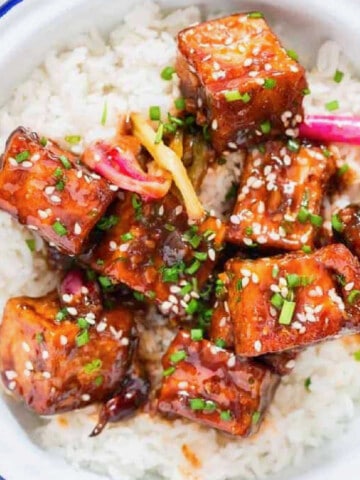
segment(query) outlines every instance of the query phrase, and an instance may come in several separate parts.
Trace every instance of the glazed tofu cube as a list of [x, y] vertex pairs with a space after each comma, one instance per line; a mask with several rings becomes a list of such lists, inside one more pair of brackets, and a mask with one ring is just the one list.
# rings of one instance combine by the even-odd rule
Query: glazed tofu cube
[[344, 245], [334, 244], [323, 248], [311, 254], [294, 253], [275, 257], [250, 260], [231, 259], [226, 265], [225, 273], [220, 275], [225, 287], [223, 297], [217, 304], [215, 310], [225, 311], [233, 326], [235, 351], [239, 355], [250, 357], [285, 351], [304, 346], [345, 334], [360, 331], [360, 263]]
[[278, 377], [274, 375], [265, 367], [250, 360], [242, 359], [218, 347], [206, 340], [192, 341], [189, 333], [182, 331], [176, 337], [163, 358], [164, 377], [157, 408], [164, 414], [181, 416], [233, 435], [246, 436], [256, 432], [261, 422], [264, 413], [272, 397], [278, 382]]
[[0, 369], [2, 381], [7, 389], [22, 399], [29, 408], [42, 415], [47, 415], [76, 409], [98, 401], [105, 400], [118, 388], [128, 369], [134, 348], [135, 334], [132, 313], [128, 308], [118, 307], [113, 310], [104, 312], [102, 319], [97, 325], [90, 325], [82, 318], [76, 320], [60, 308], [56, 293], [45, 297], [36, 299], [25, 297], [12, 298], [7, 302], [0, 330]]
[[9, 213], [29, 228], [36, 231], [47, 241], [63, 253], [70, 255], [75, 255], [80, 253], [87, 241], [89, 234], [114, 198], [114, 193], [107, 182], [96, 175], [88, 173], [75, 162], [75, 157], [71, 154], [58, 148], [55, 144], [49, 141], [44, 145], [46, 140], [42, 142], [36, 134], [19, 127], [9, 138], [2, 161], [2, 169], [0, 173], [0, 208]]
[[346, 245], [351, 251], [355, 255], [360, 258], [360, 205], [352, 204], [342, 209], [332, 217], [332, 228], [335, 238]]
[[151, 299], [157, 299], [164, 314], [194, 313], [196, 309], [196, 297], [199, 290], [211, 274], [225, 233], [225, 228], [219, 220], [209, 216], [199, 225], [190, 225], [184, 206], [174, 195], [169, 194], [159, 201], [144, 202], [135, 194], [125, 193], [124, 198], [115, 204], [108, 218], [112, 218], [116, 224], [108, 229], [98, 247], [85, 259], [93, 269], [102, 275], [110, 278], [113, 283], [123, 283]]
[[303, 116], [302, 100], [307, 87], [304, 68], [294, 59], [294, 52], [287, 53], [262, 16], [244, 13], [208, 21], [181, 31], [178, 35], [178, 53], [176, 69], [181, 81], [182, 90], [197, 117], [198, 123], [208, 123], [212, 128], [212, 143], [218, 152], [260, 142], [270, 137], [285, 133], [290, 136], [297, 136], [297, 126]]
[[290, 140], [287, 144], [280, 141], [268, 142], [263, 146], [264, 150], [254, 149], [249, 151], [241, 177], [237, 200], [233, 213], [230, 218], [227, 234], [228, 240], [244, 247], [257, 248], [265, 250], [298, 250], [306, 245], [308, 250], [313, 247], [316, 235], [322, 223], [320, 213], [322, 199], [330, 177], [335, 171], [334, 154], [329, 155], [329, 150], [309, 145], [300, 145], [296, 140]]

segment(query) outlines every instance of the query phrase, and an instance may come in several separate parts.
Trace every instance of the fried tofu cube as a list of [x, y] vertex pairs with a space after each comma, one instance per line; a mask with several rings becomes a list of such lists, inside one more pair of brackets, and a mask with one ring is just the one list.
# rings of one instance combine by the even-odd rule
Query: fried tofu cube
[[206, 123], [212, 126], [212, 144], [218, 152], [251, 144], [285, 133], [290, 136], [297, 136], [297, 126], [303, 117], [302, 100], [307, 87], [304, 68], [294, 58], [294, 53], [286, 51], [261, 15], [243, 13], [208, 21], [182, 30], [178, 35], [178, 53], [176, 69], [181, 82], [182, 90], [197, 117], [198, 123]]
[[71, 153], [62, 150], [49, 140], [41, 142], [36, 134], [22, 128], [17, 128], [8, 140], [2, 160], [2, 168], [0, 172], [0, 209], [9, 213], [29, 228], [36, 231], [47, 241], [63, 253], [70, 255], [75, 255], [80, 253], [87, 241], [89, 234], [114, 198], [115, 194], [105, 180], [96, 175], [89, 173], [75, 162], [75, 158]]
[[233, 435], [246, 436], [257, 432], [263, 416], [278, 383], [278, 377], [274, 375], [265, 367], [250, 360], [242, 359], [216, 346], [207, 340], [193, 341], [188, 332], [180, 331], [174, 340], [163, 358], [164, 378], [158, 401], [158, 409], [164, 414], [181, 416]]
[[235, 352], [239, 355], [251, 357], [290, 350], [360, 330], [360, 263], [344, 245], [334, 244], [318, 250], [312, 254], [294, 253], [275, 257], [250, 260], [231, 259], [226, 264], [225, 273], [220, 275], [224, 285], [224, 297], [217, 302], [214, 315], [218, 310], [227, 312], [226, 321], [231, 321], [233, 328]]
[[263, 153], [258, 149], [249, 150], [241, 177], [236, 205], [230, 219], [227, 234], [228, 241], [235, 243], [244, 247], [256, 247], [263, 250], [284, 250], [291, 251], [301, 249], [305, 244], [309, 250], [313, 246], [316, 235], [323, 221], [320, 215], [322, 198], [330, 177], [335, 171], [335, 162], [333, 153], [329, 156], [328, 150], [291, 140], [287, 144], [281, 141], [272, 141], [265, 143]]
[[0, 331], [0, 371], [2, 380], [6, 388], [22, 399], [29, 408], [42, 415], [47, 415], [76, 409], [108, 398], [118, 388], [128, 369], [131, 362], [135, 339], [135, 333], [132, 311], [124, 307], [117, 307], [113, 310], [104, 312], [102, 320], [96, 325], [87, 324], [84, 318], [76, 320], [69, 315], [64, 316], [64, 310], [60, 310], [60, 305], [56, 292], [41, 298], [18, 297], [10, 299], [6, 305]]
[[174, 195], [169, 194], [159, 201], [142, 201], [136, 194], [124, 193], [124, 200], [119, 200], [113, 207], [108, 218], [113, 218], [116, 224], [109, 228], [100, 243], [85, 260], [92, 268], [103, 276], [109, 277], [113, 283], [124, 283], [133, 289], [158, 302], [163, 313], [168, 314], [194, 313], [196, 308], [196, 299], [190, 293], [195, 292], [195, 296], [211, 274], [225, 234], [225, 227], [218, 219], [209, 216], [199, 225], [190, 225], [184, 206]]
[[360, 258], [360, 205], [352, 204], [342, 209], [332, 217], [332, 228], [335, 238], [346, 245], [354, 255]]

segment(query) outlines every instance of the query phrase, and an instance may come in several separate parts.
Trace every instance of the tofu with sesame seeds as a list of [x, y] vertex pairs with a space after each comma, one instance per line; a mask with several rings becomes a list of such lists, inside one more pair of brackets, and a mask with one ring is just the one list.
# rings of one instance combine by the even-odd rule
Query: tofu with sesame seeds
[[336, 172], [334, 154], [328, 155], [328, 150], [313, 145], [291, 140], [289, 142], [277, 141], [270, 141], [263, 145], [261, 149], [255, 148], [248, 152], [243, 171], [241, 175], [237, 199], [233, 212], [229, 220], [227, 234], [227, 240], [246, 248], [256, 248], [260, 250], [282, 250], [289, 251], [313, 248], [317, 233], [322, 224], [322, 219], [320, 215], [322, 200], [330, 178]]
[[99, 273], [110, 278], [114, 284], [124, 283], [147, 298], [158, 302], [163, 313], [175, 316], [187, 313], [194, 313], [195, 305], [199, 290], [212, 273], [225, 233], [225, 226], [215, 217], [209, 216], [199, 224], [192, 224], [188, 219], [185, 208], [175, 195], [169, 194], [159, 201], [145, 201], [135, 194], [124, 192], [124, 197], [115, 204], [110, 213], [120, 221], [108, 229], [103, 238], [89, 256], [85, 256], [83, 260]]
[[183, 93], [187, 100], [187, 109], [196, 114], [198, 123], [211, 125], [213, 145], [218, 152], [256, 143], [283, 133], [296, 137], [298, 124], [302, 121], [303, 114], [302, 101], [307, 88], [304, 68], [294, 58], [294, 53], [288, 54], [268, 25], [261, 14], [256, 15], [243, 13], [205, 22], [182, 30], [178, 35], [178, 53], [176, 67]]
[[[126, 374], [131, 363], [136, 340], [136, 334], [131, 309], [124, 307], [117, 307], [110, 311], [104, 311], [100, 323], [94, 327], [86, 323], [85, 319], [76, 319], [62, 309], [55, 292], [41, 298], [18, 297], [10, 299], [6, 304], [2, 323], [0, 327], [0, 374], [5, 387], [17, 397], [21, 398], [30, 409], [41, 415], [48, 415], [80, 408], [92, 403], [107, 400], [118, 388]], [[102, 324], [105, 328], [96, 328]]]
[[221, 313], [226, 303], [233, 330], [235, 352], [239, 355], [251, 357], [286, 351], [323, 341], [339, 336], [360, 331], [360, 263], [344, 245], [334, 244], [318, 250], [310, 255], [301, 252], [254, 260], [231, 259], [226, 263], [225, 272], [221, 277], [224, 284], [224, 297], [219, 300], [214, 313], [215, 319]]
[[70, 152], [61, 150], [56, 144], [48, 140], [43, 141], [34, 133], [20, 127], [13, 132], [7, 142], [5, 152], [2, 158], [2, 167], [0, 173], [0, 209], [9, 213], [29, 228], [37, 231], [44, 239], [63, 253], [69, 255], [76, 255], [82, 251], [88, 240], [89, 234], [114, 198], [115, 194], [105, 180], [98, 177], [94, 177], [79, 165], [78, 159]]
[[251, 360], [243, 359], [216, 346], [207, 340], [193, 341], [189, 332], [179, 331], [162, 360], [164, 371], [163, 383], [158, 398], [158, 410], [168, 416], [180, 416], [217, 429], [226, 433], [239, 436], [245, 436], [255, 433], [258, 429], [264, 414], [279, 381], [279, 377], [271, 373], [268, 368]]
[[353, 254], [360, 258], [360, 205], [356, 204], [351, 204], [340, 210], [332, 216], [332, 230], [336, 240], [343, 243], [351, 250]]

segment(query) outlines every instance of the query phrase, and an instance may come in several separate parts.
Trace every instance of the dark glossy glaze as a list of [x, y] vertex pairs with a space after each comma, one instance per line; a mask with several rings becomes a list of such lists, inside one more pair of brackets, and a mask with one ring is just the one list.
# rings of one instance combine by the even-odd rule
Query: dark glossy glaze
[[[248, 143], [261, 141], [270, 135], [264, 135], [259, 127], [263, 121], [270, 121], [271, 127], [270, 137], [276, 135], [296, 126], [303, 114], [302, 104], [303, 92], [307, 85], [303, 67], [289, 57], [277, 38], [263, 19], [248, 18], [248, 14], [237, 14], [227, 17], [209, 21], [188, 28], [178, 33], [178, 55], [176, 67], [184, 94], [189, 99], [188, 106], [192, 103], [194, 111], [197, 115], [198, 122], [211, 124], [215, 120], [218, 127], [212, 131], [212, 141], [217, 152], [229, 148], [229, 142], [235, 142], [241, 145]], [[251, 98], [247, 103], [240, 100], [229, 102], [224, 98], [224, 91], [238, 90], [242, 95], [249, 94]], [[276, 85], [273, 89], [264, 88], [262, 82], [267, 78], [276, 79]], [[288, 110], [291, 117], [288, 122], [282, 123], [281, 116]]]
[[346, 207], [342, 209], [338, 212], [338, 216], [342, 224], [341, 231], [335, 231], [333, 228], [333, 233], [336, 239], [344, 244], [351, 250], [353, 254], [360, 258], [360, 205], [354, 204]]
[[[212, 427], [233, 435], [245, 436], [255, 432], [258, 428], [263, 414], [272, 396], [278, 381], [278, 376], [274, 375], [265, 367], [250, 360], [241, 359], [233, 354], [218, 348], [207, 340], [192, 341], [188, 332], [180, 331], [170, 346], [163, 359], [163, 366], [165, 373], [169, 368], [174, 367], [174, 372], [165, 377], [159, 396], [158, 409], [163, 413], [169, 415], [179, 415]], [[195, 410], [191, 407], [191, 399], [201, 399], [210, 403], [211, 408]], [[185, 352], [186, 358], [176, 363], [171, 360], [171, 355], [179, 351]], [[227, 419], [222, 418], [223, 412], [230, 412]]]
[[[52, 244], [61, 251], [69, 255], [79, 254], [88, 240], [88, 235], [113, 199], [115, 194], [105, 180], [90, 173], [86, 170], [79, 167], [77, 159], [69, 152], [61, 150], [56, 144], [49, 141], [44, 148], [37, 135], [23, 128], [17, 128], [9, 138], [2, 160], [2, 168], [0, 174], [0, 208], [8, 212], [19, 220], [19, 222], [37, 231], [44, 239]], [[60, 235], [54, 230], [53, 225], [58, 221], [66, 230], [66, 234]], [[29, 152], [28, 160], [18, 163], [14, 159], [23, 152]], [[69, 160], [69, 167], [65, 168], [59, 159], [63, 155]], [[62, 191], [56, 188], [60, 180], [64, 182]], [[58, 168], [58, 174], [62, 176], [55, 177]]]

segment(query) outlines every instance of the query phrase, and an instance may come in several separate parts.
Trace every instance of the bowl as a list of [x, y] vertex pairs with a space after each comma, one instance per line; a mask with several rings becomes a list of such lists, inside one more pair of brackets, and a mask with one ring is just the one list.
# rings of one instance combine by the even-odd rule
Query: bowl
[[[106, 0], [64, 0], [60, 2], [53, 0], [11, 0], [0, 4], [0, 45], [7, 47], [0, 49], [0, 106], [9, 96], [13, 88], [22, 81], [33, 68], [40, 63], [49, 49], [66, 45], [72, 36], [95, 26], [104, 34], [121, 21], [123, 15], [134, 7], [136, 0]], [[356, 0], [344, 0], [340, 3], [336, 0], [304, 0], [298, 3], [291, 0], [228, 0], [225, 5], [227, 11], [258, 10], [264, 11], [267, 17], [285, 42], [299, 52], [304, 64], [309, 67], [314, 63], [316, 50], [324, 40], [334, 39], [344, 48], [355, 69], [360, 72], [360, 63], [357, 50], [347, 46], [360, 44], [360, 31], [357, 20], [360, 16], [360, 2]], [[52, 457], [31, 442], [28, 433], [35, 425], [36, 419], [20, 405], [0, 395], [0, 475], [7, 480], [49, 480], [67, 479], [88, 480], [100, 480], [105, 477], [83, 471], [76, 470], [61, 459]], [[283, 472], [272, 480], [337, 480], [341, 477], [352, 479], [357, 478], [360, 465], [360, 418], [354, 422], [346, 435], [334, 444], [324, 446], [310, 453], [305, 464], [300, 469]], [[158, 2], [166, 9], [203, 3], [193, 0], [164, 0]], [[202, 5], [215, 10], [219, 2], [208, 0]]]

